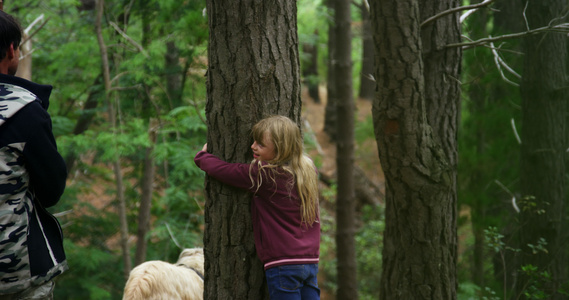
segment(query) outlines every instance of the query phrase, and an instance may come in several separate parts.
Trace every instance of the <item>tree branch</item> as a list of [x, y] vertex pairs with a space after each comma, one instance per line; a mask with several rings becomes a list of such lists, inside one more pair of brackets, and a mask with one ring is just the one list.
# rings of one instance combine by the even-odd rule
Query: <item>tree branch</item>
[[474, 9], [489, 5], [490, 4], [496, 0], [486, 0], [482, 2], [477, 4], [453, 8], [442, 12], [427, 19], [421, 23], [421, 27], [422, 27], [446, 15], [461, 11]]
[[113, 22], [109, 22], [110, 25], [122, 36], [139, 50], [145, 57], [149, 58], [149, 55], [145, 49], [139, 44], [131, 38]]
[[44, 21], [42, 23], [33, 33], [29, 33], [34, 26], [45, 18], [43, 14], [38, 17], [25, 29], [24, 28], [24, 32], [26, 36], [20, 44], [24, 44], [29, 40], [46, 25], [50, 18], [48, 18]]
[[505, 75], [502, 69], [502, 67], [503, 67], [512, 74], [518, 78], [522, 77], [514, 70], [504, 62], [504, 61], [499, 55], [498, 50], [494, 45], [491, 41], [490, 46], [490, 48], [494, 57], [494, 61], [498, 70], [499, 70], [500, 74], [504, 81], [517, 87], [520, 85], [508, 79]]
[[446, 45], [446, 48], [457, 47], [473, 47], [482, 45], [494, 42], [499, 41], [522, 37], [535, 34], [552, 31], [553, 32], [569, 33], [569, 23], [564, 23], [558, 25], [541, 27], [523, 32], [501, 35], [502, 36], [484, 38], [470, 42], [450, 44]]

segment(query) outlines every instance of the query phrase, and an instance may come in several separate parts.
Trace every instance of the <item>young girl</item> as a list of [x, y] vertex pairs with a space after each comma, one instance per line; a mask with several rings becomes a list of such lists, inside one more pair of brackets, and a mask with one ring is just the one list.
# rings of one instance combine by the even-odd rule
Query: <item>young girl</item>
[[207, 152], [207, 143], [195, 157], [194, 162], [210, 176], [224, 183], [250, 191], [253, 195], [251, 212], [257, 253], [264, 266], [271, 299], [319, 299], [320, 292], [317, 283], [320, 237], [319, 208], [317, 178], [316, 168], [312, 162], [303, 152], [303, 140], [298, 126], [289, 118], [282, 116], [272, 116], [258, 122], [252, 129], [254, 141], [251, 147], [254, 158], [250, 164], [228, 163]]

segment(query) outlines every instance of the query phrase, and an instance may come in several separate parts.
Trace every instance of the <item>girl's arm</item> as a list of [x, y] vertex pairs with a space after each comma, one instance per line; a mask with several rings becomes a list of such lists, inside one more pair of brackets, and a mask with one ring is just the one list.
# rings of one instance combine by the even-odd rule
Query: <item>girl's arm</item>
[[[249, 172], [250, 164], [236, 163], [228, 163], [213, 155], [202, 150], [196, 154], [194, 161], [196, 165], [210, 176], [226, 184], [243, 189], [252, 190], [253, 186]], [[207, 150], [207, 144], [203, 146]]]

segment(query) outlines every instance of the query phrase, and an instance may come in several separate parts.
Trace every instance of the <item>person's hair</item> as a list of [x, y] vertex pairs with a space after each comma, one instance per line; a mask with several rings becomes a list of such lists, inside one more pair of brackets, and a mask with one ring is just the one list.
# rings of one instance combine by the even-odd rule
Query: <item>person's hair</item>
[[[301, 216], [301, 222], [310, 226], [319, 219], [318, 178], [315, 167], [312, 161], [303, 151], [303, 139], [298, 126], [290, 119], [284, 116], [272, 116], [259, 121], [252, 129], [252, 135], [255, 141], [263, 143], [266, 136], [270, 139], [274, 146], [275, 158], [263, 165], [259, 160], [254, 159], [252, 163], [259, 165], [259, 176], [258, 180], [261, 180], [261, 173], [267, 169], [273, 172], [278, 172], [280, 168], [292, 174], [301, 202], [300, 210]], [[272, 177], [274, 181], [274, 173]]]
[[7, 52], [11, 45], [13, 45], [15, 50], [19, 47], [21, 42], [22, 36], [22, 29], [18, 21], [12, 16], [0, 10], [0, 60], [5, 58]]

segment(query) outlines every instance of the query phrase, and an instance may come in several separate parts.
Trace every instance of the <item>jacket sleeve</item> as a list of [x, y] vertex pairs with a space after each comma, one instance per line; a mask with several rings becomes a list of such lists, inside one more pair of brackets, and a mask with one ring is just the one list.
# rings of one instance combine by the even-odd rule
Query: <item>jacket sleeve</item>
[[15, 115], [15, 125], [22, 129], [26, 144], [24, 150], [25, 163], [30, 175], [30, 186], [36, 197], [44, 207], [50, 207], [56, 204], [59, 200], [65, 189], [67, 174], [67, 169], [64, 160], [58, 152], [54, 136], [52, 132], [52, 125], [50, 116], [38, 101], [29, 104]]
[[[232, 186], [253, 191], [253, 183], [250, 176], [250, 164], [236, 163], [228, 163], [213, 155], [204, 151], [200, 151], [195, 155], [194, 161], [198, 167], [217, 180]], [[255, 178], [256, 168], [253, 168], [253, 178]]]

